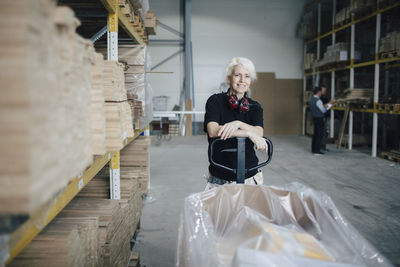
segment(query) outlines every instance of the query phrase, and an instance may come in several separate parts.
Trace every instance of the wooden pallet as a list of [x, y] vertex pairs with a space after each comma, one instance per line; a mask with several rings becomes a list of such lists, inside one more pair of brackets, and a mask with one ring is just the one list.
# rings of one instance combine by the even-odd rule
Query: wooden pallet
[[400, 163], [400, 151], [392, 150], [390, 151], [392, 152], [381, 152], [380, 154], [382, 158], [396, 162]]
[[381, 104], [377, 104], [377, 108], [378, 110], [393, 111], [400, 111], [400, 104], [396, 103], [388, 103], [390, 104], [384, 103], [379, 103]]
[[400, 55], [400, 49], [395, 50], [382, 52], [380, 52], [380, 58], [383, 59], [399, 57]]

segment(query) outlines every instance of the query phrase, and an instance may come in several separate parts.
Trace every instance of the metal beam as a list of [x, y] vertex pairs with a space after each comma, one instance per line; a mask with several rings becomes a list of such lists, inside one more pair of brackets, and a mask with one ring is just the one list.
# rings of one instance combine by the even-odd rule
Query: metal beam
[[149, 45], [177, 45], [182, 46], [184, 45], [184, 41], [179, 39], [151, 39], [153, 40], [149, 40]]
[[106, 33], [107, 33], [108, 25], [107, 25], [102, 28], [102, 29], [92, 36], [90, 40], [94, 43]]
[[158, 26], [165, 29], [166, 30], [182, 38], [184, 38], [184, 34], [173, 28], [163, 23], [159, 20], [157, 20], [157, 26]]
[[152, 67], [151, 66], [151, 71], [162, 65], [173, 58], [178, 55], [185, 50], [181, 49], [180, 50], [171, 55], [163, 60]]
[[185, 99], [191, 99], [191, 58], [190, 54], [191, 34], [191, 0], [184, 0], [184, 16], [185, 48]]

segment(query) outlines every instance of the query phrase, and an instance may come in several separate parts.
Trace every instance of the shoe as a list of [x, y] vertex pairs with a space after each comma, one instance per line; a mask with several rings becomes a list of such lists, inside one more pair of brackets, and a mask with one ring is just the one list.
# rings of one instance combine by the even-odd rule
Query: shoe
[[313, 152], [313, 155], [319, 155], [317, 156], [322, 155], [326, 154], [320, 151], [318, 152]]

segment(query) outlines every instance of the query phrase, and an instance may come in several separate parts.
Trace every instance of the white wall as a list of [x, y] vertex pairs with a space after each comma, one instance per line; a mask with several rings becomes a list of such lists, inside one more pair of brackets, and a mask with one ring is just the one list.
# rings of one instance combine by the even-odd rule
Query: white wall
[[[196, 110], [204, 110], [204, 106], [207, 99], [212, 93], [219, 91], [219, 86], [222, 80], [225, 66], [230, 59], [235, 56], [242, 56], [250, 58], [254, 63], [258, 72], [275, 72], [277, 78], [302, 78], [302, 40], [296, 37], [296, 30], [304, 4], [304, 0], [192, 0], [192, 33]], [[179, 57], [154, 71], [174, 71], [174, 74], [151, 74], [151, 81], [155, 95], [170, 95], [170, 108], [178, 103], [180, 91], [182, 87], [183, 70], [179, 66]], [[178, 29], [181, 24], [179, 17], [179, 0], [150, 0], [150, 6], [155, 12], [157, 17], [163, 22]], [[151, 47], [150, 51], [154, 63], [176, 51], [178, 47], [169, 48], [163, 47]], [[154, 39], [177, 39], [175, 35], [170, 34], [158, 27], [159, 32]]]

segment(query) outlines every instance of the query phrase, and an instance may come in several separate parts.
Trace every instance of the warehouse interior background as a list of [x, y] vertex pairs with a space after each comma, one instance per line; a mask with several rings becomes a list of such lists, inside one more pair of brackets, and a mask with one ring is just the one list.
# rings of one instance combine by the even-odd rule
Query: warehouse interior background
[[[121, 266], [140, 267], [175, 266], [290, 266], [400, 266], [400, 0], [62, 0], [1, 0], [0, 5], [0, 186], [0, 266]], [[271, 161], [260, 169], [264, 175], [263, 185], [226, 185], [205, 191], [210, 174], [207, 134], [204, 130], [205, 105], [210, 96], [227, 90], [226, 66], [233, 57], [246, 57], [254, 63], [258, 79], [250, 84], [251, 97], [263, 107], [264, 134], [273, 144]], [[310, 150], [315, 128], [310, 105], [315, 86], [325, 87], [328, 100], [335, 100], [324, 118], [324, 154]], [[261, 163], [267, 159], [265, 152], [256, 152]]]

